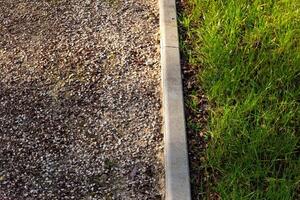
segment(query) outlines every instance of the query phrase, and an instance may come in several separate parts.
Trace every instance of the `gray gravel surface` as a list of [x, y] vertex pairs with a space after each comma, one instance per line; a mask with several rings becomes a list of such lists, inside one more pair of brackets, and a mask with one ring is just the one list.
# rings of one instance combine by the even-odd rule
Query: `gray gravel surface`
[[161, 183], [163, 172], [161, 157], [162, 149], [159, 54], [157, 37], [158, 27], [158, 9], [155, 0], [25, 0], [1, 0], [0, 5], [0, 200], [74, 199], [162, 199]]

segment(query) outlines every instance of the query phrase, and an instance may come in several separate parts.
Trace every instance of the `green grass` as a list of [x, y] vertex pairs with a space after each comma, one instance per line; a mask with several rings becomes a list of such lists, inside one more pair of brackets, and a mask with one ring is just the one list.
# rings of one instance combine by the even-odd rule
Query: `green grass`
[[204, 89], [209, 100], [210, 106], [209, 132], [211, 140], [205, 153], [206, 161], [202, 164], [211, 175], [217, 177], [217, 181], [211, 186], [203, 187], [205, 191], [198, 191], [206, 193], [206, 199], [214, 192], [224, 199], [268, 199], [273, 200], [298, 199], [300, 188], [300, 138], [299, 127], [300, 105], [300, 1], [294, 0], [188, 0], [178, 21], [185, 31], [185, 33], [181, 40], [183, 55], [192, 66], [201, 67], [201, 71], [198, 75], [199, 83]]

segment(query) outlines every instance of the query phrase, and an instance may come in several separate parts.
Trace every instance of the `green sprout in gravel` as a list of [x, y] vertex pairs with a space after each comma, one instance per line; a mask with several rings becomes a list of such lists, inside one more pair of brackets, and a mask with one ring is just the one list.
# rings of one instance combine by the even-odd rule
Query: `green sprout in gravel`
[[210, 117], [208, 125], [211, 138], [205, 154], [206, 160], [203, 164], [209, 173], [211, 184], [207, 184], [200, 193], [204, 193], [204, 198], [211, 199], [212, 196], [223, 199], [300, 199], [300, 141], [299, 124], [300, 108], [299, 104], [300, 90], [300, 1], [288, 0], [236, 0], [188, 0], [180, 17], [180, 23], [186, 32], [181, 42], [184, 55], [192, 65], [201, 66], [201, 72], [198, 76], [198, 82], [204, 89], [211, 105]]

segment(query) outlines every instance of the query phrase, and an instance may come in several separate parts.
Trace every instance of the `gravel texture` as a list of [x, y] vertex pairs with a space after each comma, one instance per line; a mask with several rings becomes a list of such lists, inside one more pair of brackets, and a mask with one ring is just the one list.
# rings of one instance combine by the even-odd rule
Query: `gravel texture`
[[158, 29], [158, 9], [155, 0], [25, 0], [1, 0], [0, 5], [0, 200], [74, 199], [162, 199], [162, 177], [164, 173], [161, 159], [162, 149], [159, 52], [157, 35]]

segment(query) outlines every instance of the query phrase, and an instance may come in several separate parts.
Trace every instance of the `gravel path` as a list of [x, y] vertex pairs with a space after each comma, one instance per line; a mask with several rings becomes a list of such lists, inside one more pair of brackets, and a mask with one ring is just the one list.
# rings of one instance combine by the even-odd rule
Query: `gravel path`
[[155, 0], [29, 0], [1, 0], [0, 5], [0, 200], [73, 199], [161, 199], [163, 168], [161, 159], [162, 149], [159, 54], [157, 37], [158, 27], [158, 9]]

